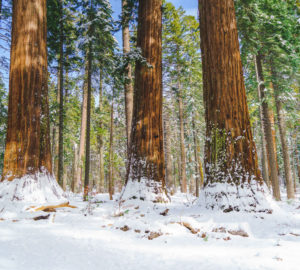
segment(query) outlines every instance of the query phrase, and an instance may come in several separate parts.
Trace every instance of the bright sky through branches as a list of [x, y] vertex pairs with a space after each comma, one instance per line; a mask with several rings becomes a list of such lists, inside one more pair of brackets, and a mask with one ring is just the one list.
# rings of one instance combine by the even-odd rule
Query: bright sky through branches
[[[179, 8], [181, 5], [185, 10], [187, 15], [192, 15], [196, 17], [197, 19], [198, 15], [198, 1], [196, 0], [169, 0], [167, 1], [173, 3], [176, 8]], [[121, 13], [121, 0], [110, 0], [112, 7], [114, 13], [113, 16], [115, 19], [118, 19]], [[121, 32], [117, 32], [119, 33], [116, 33], [116, 37], [120, 45], [122, 44]]]

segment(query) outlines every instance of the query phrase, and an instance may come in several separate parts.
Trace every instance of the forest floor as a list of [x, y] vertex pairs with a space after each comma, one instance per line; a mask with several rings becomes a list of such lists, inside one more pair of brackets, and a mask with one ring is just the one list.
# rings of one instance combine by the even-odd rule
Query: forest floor
[[31, 218], [0, 219], [0, 270], [99, 270], [118, 270], [122, 269], [135, 270], [156, 270], [177, 269], [184, 270], [195, 269], [216, 270], [255, 269], [286, 270], [299, 269], [300, 261], [300, 203], [299, 198], [293, 201], [284, 200], [279, 203], [274, 202], [273, 214], [261, 213], [222, 213], [200, 209], [194, 197], [178, 194], [172, 197], [172, 202], [167, 204], [155, 204], [143, 202], [127, 201], [120, 206], [116, 201], [109, 201], [108, 194], [97, 195], [90, 203], [82, 202], [82, 197], [69, 194], [70, 203], [78, 208], [60, 208], [53, 212], [35, 212], [36, 216], [44, 215], [48, 218], [35, 221]]

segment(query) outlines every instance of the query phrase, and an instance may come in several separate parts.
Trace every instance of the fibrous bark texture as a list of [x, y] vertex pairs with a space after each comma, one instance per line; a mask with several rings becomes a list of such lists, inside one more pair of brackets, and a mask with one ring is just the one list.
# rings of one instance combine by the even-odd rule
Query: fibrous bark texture
[[9, 88], [8, 123], [5, 155], [4, 160], [3, 179], [12, 180], [15, 178], [20, 178], [26, 175], [34, 175], [41, 171], [52, 174], [52, 169], [49, 128], [49, 119], [47, 85], [47, 73], [46, 20], [46, 0], [15, 0], [13, 3], [13, 15], [11, 49], [11, 58]]
[[234, 210], [238, 211], [242, 209], [251, 211], [255, 210], [260, 201], [254, 196], [254, 189], [259, 188], [262, 181], [261, 174], [259, 170], [255, 145], [252, 135], [247, 104], [239, 46], [234, 6], [234, 0], [199, 0], [200, 18], [201, 44], [203, 74], [205, 114], [206, 123], [205, 164], [206, 181], [204, 191], [207, 199], [206, 205], [213, 208], [216, 206], [226, 212]]
[[136, 64], [135, 75], [134, 111], [132, 123], [129, 164], [128, 173], [128, 180], [125, 191], [133, 188], [128, 186], [134, 185], [139, 189], [146, 185], [149, 189], [149, 193], [155, 194], [156, 199], [160, 200], [161, 195], [165, 190], [165, 172], [163, 142], [162, 115], [162, 49], [161, 45], [162, 39], [162, 13], [161, 9], [162, 5], [162, 0], [139, 0], [139, 7], [138, 32], [137, 45], [142, 50], [142, 55], [147, 61], [148, 65], [143, 64], [139, 60]]

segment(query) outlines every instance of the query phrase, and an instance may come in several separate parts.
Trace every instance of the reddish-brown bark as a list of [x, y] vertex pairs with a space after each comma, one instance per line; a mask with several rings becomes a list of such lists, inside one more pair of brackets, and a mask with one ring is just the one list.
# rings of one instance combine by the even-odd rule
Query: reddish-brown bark
[[241, 59], [240, 55], [236, 20], [233, 0], [199, 0], [201, 36], [201, 45], [203, 72], [205, 115], [207, 127], [206, 133], [205, 158], [206, 185], [216, 182], [232, 182], [238, 185], [246, 181], [249, 181], [252, 176], [261, 183], [261, 176], [258, 166], [256, 150], [251, 130], [244, 83]]
[[[129, 181], [139, 181], [143, 178], [158, 183], [157, 187], [165, 188], [165, 172], [163, 142], [162, 117], [162, 50], [161, 46], [162, 38], [162, 13], [161, 8], [162, 4], [162, 0], [139, 0], [139, 7], [138, 34], [137, 46], [141, 49], [143, 56], [151, 66], [150, 67], [140, 62], [136, 64], [135, 78], [134, 109], [132, 124], [129, 167]], [[155, 188], [158, 194], [161, 191]]]
[[46, 10], [46, 0], [15, 0], [13, 3], [13, 17], [12, 30], [9, 87], [8, 123], [5, 156], [4, 160], [3, 179], [12, 180], [27, 175], [33, 175], [42, 170], [52, 174], [50, 142], [47, 79], [47, 58], [46, 35], [47, 31]]

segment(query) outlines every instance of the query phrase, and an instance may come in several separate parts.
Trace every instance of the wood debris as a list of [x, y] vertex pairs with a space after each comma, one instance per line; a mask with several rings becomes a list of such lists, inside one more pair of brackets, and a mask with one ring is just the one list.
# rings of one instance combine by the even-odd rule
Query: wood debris
[[33, 220], [37, 221], [40, 220], [48, 219], [50, 216], [50, 214], [47, 215], [43, 216], [45, 215], [38, 216], [33, 218]]
[[218, 227], [220, 228], [215, 228], [211, 231], [214, 232], [226, 233], [227, 232], [225, 228], [223, 227]]
[[125, 232], [131, 229], [126, 225], [122, 226], [124, 227], [120, 227], [120, 231], [121, 230]]
[[164, 210], [164, 211], [159, 214], [163, 216], [167, 216], [167, 215], [169, 211], [169, 209], [168, 209]]
[[196, 233], [200, 232], [200, 229], [194, 229], [189, 223], [185, 222], [179, 222], [177, 223], [185, 227], [193, 234], [198, 234]]
[[[55, 212], [51, 210], [54, 210], [52, 209], [59, 208], [67, 207], [72, 208], [76, 208], [78, 207], [69, 204], [69, 202], [65, 202], [67, 203], [63, 203], [58, 205], [54, 205], [42, 206], [35, 209], [34, 211], [38, 211], [51, 212]], [[31, 207], [28, 209], [33, 208], [35, 207]]]
[[152, 240], [156, 238], [157, 238], [163, 234], [160, 232], [150, 232], [150, 235], [148, 236], [148, 240]]
[[245, 231], [241, 230], [230, 230], [227, 232], [233, 235], [238, 235], [244, 237], [249, 237], [249, 236]]

